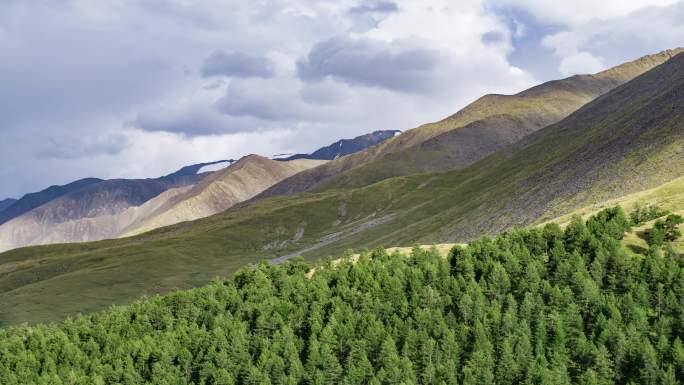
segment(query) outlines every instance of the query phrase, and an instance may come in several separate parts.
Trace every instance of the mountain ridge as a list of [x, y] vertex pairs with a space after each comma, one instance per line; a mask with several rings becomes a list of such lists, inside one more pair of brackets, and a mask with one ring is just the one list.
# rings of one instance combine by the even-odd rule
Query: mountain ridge
[[[494, 234], [513, 226], [523, 226], [596, 201], [647, 189], [682, 176], [684, 167], [684, 55], [680, 55], [616, 88], [582, 107], [562, 120], [526, 137], [521, 141], [462, 169], [389, 178], [363, 187], [334, 189], [291, 196], [278, 196], [237, 205], [223, 213], [197, 221], [161, 228], [132, 238], [86, 244], [58, 245], [20, 249], [1, 255], [0, 271], [10, 271], [0, 276], [0, 301], [9, 305], [0, 311], [0, 320], [15, 323], [30, 315], [34, 319], [52, 319], [74, 312], [101, 308], [114, 302], [124, 303], [141, 295], [196, 286], [218, 275], [228, 275], [240, 267], [264, 259], [302, 255], [310, 259], [328, 255], [339, 255], [349, 248], [368, 248], [463, 241], [485, 234]], [[92, 292], [90, 297], [77, 304], [64, 298], [84, 290]]]
[[60, 197], [68, 193], [96, 183], [102, 182], [102, 179], [94, 178], [83, 178], [65, 185], [54, 185], [35, 193], [30, 193], [25, 195], [19, 199], [11, 206], [0, 212], [0, 225], [1, 225], [12, 219], [36, 208], [50, 201]]
[[274, 160], [284, 161], [300, 159], [333, 160], [365, 149], [369, 147], [375, 146], [401, 133], [399, 130], [379, 130], [367, 134], [361, 135], [351, 139], [341, 139], [334, 143], [319, 149], [310, 154], [297, 154], [283, 158], [277, 158]]
[[331, 162], [289, 178], [260, 194], [259, 198], [280, 195], [290, 195], [305, 191], [320, 191], [331, 188], [364, 186], [386, 178], [424, 172], [444, 171], [467, 166], [521, 139], [527, 135], [567, 116], [589, 101], [680, 53], [684, 48], [678, 48], [642, 57], [600, 72], [594, 75], [577, 75], [564, 79], [546, 82], [514, 95], [487, 94], [445, 119], [409, 130], [374, 147]]
[[7, 199], [0, 200], [0, 212], [4, 211], [6, 209], [12, 205], [16, 202], [17, 202], [17, 199], [11, 198], [5, 198]]
[[[63, 194], [0, 225], [0, 251], [30, 245], [49, 243], [61, 243], [75, 240], [82, 241], [97, 240], [112, 237], [112, 226], [104, 226], [101, 222], [93, 220], [93, 218], [116, 215], [133, 206], [139, 206], [169, 189], [194, 184], [206, 175], [189, 175], [173, 177], [167, 176], [155, 179], [121, 179], [99, 180]], [[11, 210], [15, 205], [6, 211]]]
[[[40, 204], [27, 207], [24, 211], [16, 213], [6, 225], [0, 225], [0, 250], [39, 244], [94, 241], [136, 234], [162, 226], [196, 219], [215, 214], [247, 199], [287, 177], [325, 162], [316, 160], [298, 159], [288, 161], [283, 159], [272, 160], [256, 155], [248, 155], [239, 162], [232, 159], [201, 163], [185, 166], [174, 172], [158, 178], [137, 179], [91, 180], [96, 187], [86, 189], [83, 195], [67, 201], [57, 194], [47, 196]], [[344, 139], [314, 152], [313, 157], [334, 157], [341, 151], [345, 153], [356, 151], [383, 141], [394, 135], [396, 131], [376, 131], [350, 140]], [[234, 170], [243, 166], [245, 162], [254, 164], [249, 171], [231, 179], [237, 186], [231, 187], [218, 180], [219, 187], [214, 186], [212, 193], [197, 191], [208, 187], [209, 182], [215, 182], [227, 169]], [[192, 189], [184, 189], [183, 187], [196, 184], [208, 177], [211, 181]], [[225, 165], [221, 168], [215, 167], [216, 171], [203, 172], [204, 169]], [[263, 180], [248, 176], [249, 172], [261, 176]], [[204, 194], [203, 200], [189, 194]], [[251, 179], [247, 185], [241, 178]], [[75, 189], [65, 191], [63, 195]]]
[[170, 178], [182, 176], [190, 176], [198, 174], [202, 168], [222, 163], [228, 163], [232, 164], [236, 161], [233, 159], [228, 159], [226, 160], [221, 160], [209, 162], [201, 163], [185, 166], [178, 170], [172, 173], [165, 176], [165, 178]]
[[133, 235], [156, 228], [205, 217], [224, 211], [236, 204], [252, 198], [269, 186], [291, 175], [322, 163], [323, 161], [304, 159], [296, 159], [288, 161], [273, 160], [257, 155], [252, 154], [244, 157], [223, 170], [217, 171], [183, 193], [175, 196], [161, 206], [146, 219], [132, 224], [123, 230], [123, 235]]

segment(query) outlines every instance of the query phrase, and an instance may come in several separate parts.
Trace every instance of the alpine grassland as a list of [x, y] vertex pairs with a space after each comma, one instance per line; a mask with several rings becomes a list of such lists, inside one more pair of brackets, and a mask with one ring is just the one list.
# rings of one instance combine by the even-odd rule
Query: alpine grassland
[[678, 180], [684, 167], [684, 52], [588, 103], [564, 119], [533, 133], [516, 143], [462, 169], [394, 177], [363, 186], [334, 186], [318, 191], [256, 199], [238, 204], [225, 212], [192, 222], [185, 222], [128, 238], [81, 244], [55, 245], [18, 249], [0, 255], [0, 317], [0, 325], [59, 320], [70, 314], [95, 311], [113, 304], [127, 304], [144, 294], [149, 295], [199, 286], [216, 276], [229, 276], [245, 265], [273, 259], [280, 261], [300, 255], [311, 261], [328, 256], [340, 255], [348, 249], [360, 250], [419, 244], [467, 242], [483, 235], [494, 235], [513, 227], [548, 221], [576, 210], [634, 194], [644, 193]]

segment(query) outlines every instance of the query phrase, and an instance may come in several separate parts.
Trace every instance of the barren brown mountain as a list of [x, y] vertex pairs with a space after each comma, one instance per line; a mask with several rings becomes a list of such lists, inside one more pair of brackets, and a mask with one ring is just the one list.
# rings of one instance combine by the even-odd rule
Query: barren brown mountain
[[236, 204], [252, 198], [274, 184], [302, 171], [325, 163], [327, 161], [303, 159], [287, 161], [276, 161], [257, 155], [249, 155], [230, 166], [211, 175], [190, 189], [172, 197], [147, 217], [137, 221], [129, 226], [124, 231], [124, 235], [132, 235], [160, 227], [206, 217], [224, 211]]

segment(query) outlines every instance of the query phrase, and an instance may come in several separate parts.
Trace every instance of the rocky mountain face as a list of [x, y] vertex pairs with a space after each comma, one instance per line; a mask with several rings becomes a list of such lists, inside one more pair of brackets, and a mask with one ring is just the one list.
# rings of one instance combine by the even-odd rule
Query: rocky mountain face
[[31, 245], [92, 241], [115, 238], [138, 233], [184, 221], [198, 219], [221, 212], [235, 204], [251, 198], [273, 184], [298, 172], [325, 163], [321, 161], [303, 159], [284, 162], [280, 162], [254, 155], [250, 155], [219, 171], [207, 174], [196, 174], [201, 168], [221, 162], [189, 166], [178, 172], [156, 179], [134, 180], [107, 180], [66, 194], [7, 222], [0, 227], [0, 251]]
[[383, 142], [400, 134], [402, 131], [394, 130], [383, 130], [377, 131], [350, 139], [342, 139], [328, 146], [321, 148], [310, 154], [298, 154], [276, 160], [286, 161], [300, 159], [332, 160], [361, 151], [370, 147], [375, 146]]
[[444, 171], [465, 167], [505, 147], [546, 126], [557, 122], [566, 117], [588, 102], [666, 61], [683, 50], [681, 48], [646, 56], [593, 75], [577, 75], [566, 79], [548, 82], [514, 95], [485, 95], [448, 118], [407, 131], [376, 146], [307, 171], [287, 179], [264, 192], [261, 197], [293, 194], [304, 191], [340, 187], [364, 186], [391, 177], [425, 172]]
[[8, 199], [0, 200], [0, 212], [4, 211], [6, 209], [15, 203], [18, 200], [11, 198], [6, 198]]
[[[42, 204], [13, 217], [0, 225], [0, 251], [30, 245], [67, 242], [88, 241], [108, 238], [115, 234], [112, 230], [117, 227], [101, 219], [115, 217], [131, 207], [139, 206], [171, 188], [193, 185], [206, 175], [187, 175], [185, 176], [168, 176], [156, 179], [146, 179], [84, 180], [68, 185], [64, 188], [48, 190], [56, 194], [55, 190], [62, 194], [47, 200], [50, 195], [42, 193], [28, 195], [27, 204], [19, 207], [26, 209], [40, 201], [45, 200]], [[23, 203], [23, 198], [0, 214], [0, 216], [7, 217], [20, 212], [14, 208]]]
[[69, 193], [94, 184], [102, 182], [102, 179], [92, 178], [86, 178], [61, 186], [51, 186], [39, 192], [27, 194], [11, 205], [4, 210], [0, 210], [0, 225], [10, 220], [34, 209], [46, 203]]
[[301, 171], [317, 166], [326, 162], [320, 160], [300, 159], [288, 161], [276, 161], [256, 155], [250, 155], [245, 157], [228, 167], [211, 175], [196, 185], [186, 191], [174, 196], [145, 218], [137, 221], [126, 228], [123, 234], [130, 235], [181, 222], [207, 217], [224, 211], [236, 204], [252, 198], [274, 184]]
[[[28, 245], [92, 241], [139, 233], [159, 227], [213, 215], [245, 200], [252, 198], [267, 188], [299, 172], [324, 164], [326, 159], [333, 159], [366, 149], [395, 136], [400, 131], [378, 131], [351, 139], [344, 139], [309, 154], [301, 154], [284, 159], [270, 160], [253, 154], [238, 161], [232, 159], [189, 165], [161, 178], [138, 180], [104, 180], [92, 178], [82, 180], [63, 186], [54, 186], [38, 193], [29, 194], [0, 212], [0, 225], [0, 251]], [[213, 174], [206, 182], [188, 189], [209, 174]], [[204, 172], [204, 170], [219, 170], [216, 172]]]

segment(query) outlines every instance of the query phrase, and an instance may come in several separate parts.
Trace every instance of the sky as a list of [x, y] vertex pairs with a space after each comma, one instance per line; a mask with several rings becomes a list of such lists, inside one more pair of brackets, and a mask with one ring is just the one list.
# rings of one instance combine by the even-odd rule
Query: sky
[[541, 82], [580, 73], [592, 73], [647, 54], [684, 45], [684, 0], [324, 0], [97, 0], [3, 0], [0, 4], [0, 200], [86, 177], [115, 178], [141, 178], [162, 176], [188, 164], [240, 157], [254, 152], [266, 156], [283, 153], [310, 152], [334, 141], [381, 129], [407, 129], [444, 118], [486, 93], [515, 93]]

